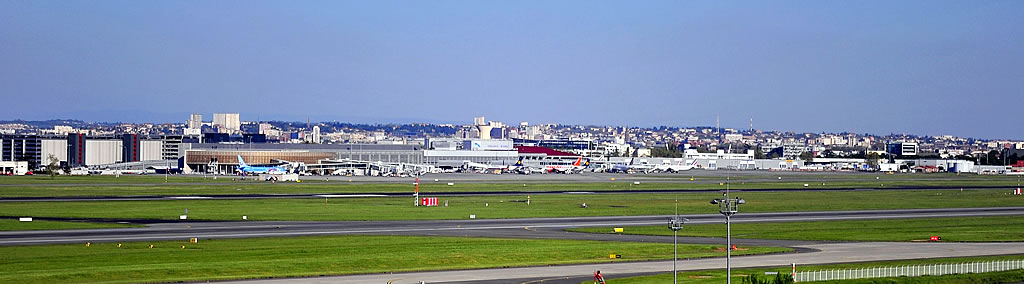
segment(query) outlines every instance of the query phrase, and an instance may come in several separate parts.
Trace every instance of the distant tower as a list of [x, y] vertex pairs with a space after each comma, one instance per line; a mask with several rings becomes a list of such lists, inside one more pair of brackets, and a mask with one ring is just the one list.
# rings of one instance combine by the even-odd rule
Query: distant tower
[[718, 143], [720, 144], [722, 141], [722, 136], [720, 124], [720, 116], [716, 116], [716, 130], [718, 137]]
[[751, 116], [750, 121], [750, 132], [753, 133], [754, 131], [753, 123], [753, 119]]
[[487, 125], [484, 115], [479, 117], [474, 117], [474, 125], [478, 126], [483, 125]]

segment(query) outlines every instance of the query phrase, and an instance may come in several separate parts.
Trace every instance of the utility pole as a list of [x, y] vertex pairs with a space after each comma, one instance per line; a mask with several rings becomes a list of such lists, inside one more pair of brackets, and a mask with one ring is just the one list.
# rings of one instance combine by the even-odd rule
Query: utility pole
[[716, 128], [718, 143], [721, 144], [722, 140], [721, 130], [720, 123], [720, 116], [716, 116]]
[[677, 245], [678, 247], [677, 238], [678, 230], [682, 229], [684, 223], [688, 220], [685, 218], [681, 218], [678, 214], [678, 199], [675, 202], [675, 216], [669, 219], [669, 229], [673, 230], [673, 234], [674, 236], [673, 240], [674, 247], [673, 270], [673, 283], [677, 283], [677, 264], [678, 254]]
[[709, 202], [720, 206], [720, 213], [726, 217], [727, 231], [727, 283], [731, 284], [731, 252], [732, 248], [731, 239], [731, 216], [738, 212], [738, 205], [747, 203], [743, 198], [729, 198], [728, 193], [729, 188], [727, 182], [727, 188], [723, 199], [714, 199]]

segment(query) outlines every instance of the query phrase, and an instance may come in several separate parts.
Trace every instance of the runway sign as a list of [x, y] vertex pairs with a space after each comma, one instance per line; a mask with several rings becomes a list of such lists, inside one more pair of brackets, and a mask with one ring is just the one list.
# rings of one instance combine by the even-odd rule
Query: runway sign
[[436, 197], [431, 198], [427, 197], [428, 198], [422, 198], [421, 203], [422, 206], [438, 206], [438, 198]]

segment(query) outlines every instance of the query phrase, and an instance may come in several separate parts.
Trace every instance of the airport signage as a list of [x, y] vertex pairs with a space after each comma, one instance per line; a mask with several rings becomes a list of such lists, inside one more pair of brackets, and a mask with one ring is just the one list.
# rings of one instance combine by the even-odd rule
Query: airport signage
[[463, 148], [466, 149], [480, 151], [505, 151], [514, 149], [513, 145], [513, 141], [509, 140], [469, 140], [464, 143]]
[[438, 206], [438, 198], [436, 197], [425, 197], [427, 198], [422, 198], [421, 202], [421, 206]]

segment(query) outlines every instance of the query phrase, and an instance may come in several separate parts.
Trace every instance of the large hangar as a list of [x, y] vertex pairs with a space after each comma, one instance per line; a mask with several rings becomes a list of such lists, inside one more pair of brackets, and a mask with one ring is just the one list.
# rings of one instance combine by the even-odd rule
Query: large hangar
[[248, 164], [273, 164], [285, 161], [295, 163], [318, 164], [326, 160], [353, 160], [390, 163], [423, 164], [423, 154], [422, 147], [418, 145], [362, 144], [252, 144], [195, 143], [191, 144], [183, 144], [184, 152], [184, 172], [233, 173], [238, 165], [237, 157], [241, 156]]

